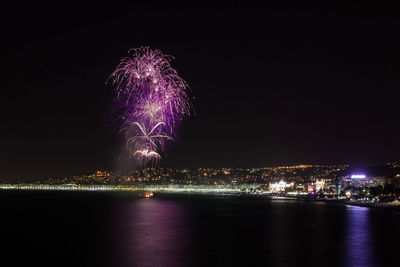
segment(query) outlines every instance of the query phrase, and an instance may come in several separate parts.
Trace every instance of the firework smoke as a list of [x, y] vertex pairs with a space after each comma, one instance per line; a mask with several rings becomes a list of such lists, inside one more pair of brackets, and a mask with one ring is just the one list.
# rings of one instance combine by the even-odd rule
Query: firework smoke
[[188, 87], [185, 81], [179, 77], [175, 69], [171, 67], [170, 62], [173, 57], [164, 54], [159, 50], [150, 50], [147, 46], [129, 50], [130, 57], [124, 57], [110, 77], [116, 91], [116, 97], [114, 102], [119, 112], [116, 121], [120, 122], [121, 128], [120, 132], [123, 133], [126, 139], [126, 146], [132, 156], [142, 163], [152, 162], [157, 163], [161, 157], [159, 152], [163, 150], [168, 142], [174, 140], [177, 134], [177, 130], [181, 122], [184, 117], [190, 115], [191, 106], [186, 91]]

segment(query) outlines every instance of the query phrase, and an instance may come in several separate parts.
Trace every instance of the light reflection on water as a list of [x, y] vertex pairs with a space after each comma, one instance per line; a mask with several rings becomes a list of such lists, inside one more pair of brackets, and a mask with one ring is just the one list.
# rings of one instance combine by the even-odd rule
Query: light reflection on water
[[131, 195], [124, 196], [111, 194], [73, 193], [10, 192], [0, 195], [2, 205], [2, 219], [0, 225], [2, 231], [2, 244], [6, 244], [3, 254], [8, 255], [18, 251], [14, 266], [92, 266], [100, 267], [111, 266], [298, 266], [398, 266], [398, 249], [398, 243], [400, 239], [400, 213], [395, 211], [349, 206], [329, 202], [295, 201], [269, 201], [264, 199], [194, 196], [159, 196], [152, 199], [139, 199]]
[[373, 262], [374, 260], [374, 250], [371, 238], [371, 231], [369, 222], [370, 218], [369, 217], [370, 209], [366, 207], [346, 206], [347, 208], [348, 228], [346, 241], [347, 255], [348, 256], [347, 260], [348, 266], [374, 266]]
[[128, 228], [123, 238], [126, 242], [124, 247], [126, 260], [126, 263], [134, 263], [139, 266], [178, 266], [185, 262], [184, 257], [187, 248], [185, 245], [188, 241], [188, 234], [187, 232], [188, 226], [185, 220], [186, 215], [184, 203], [178, 203], [174, 201], [150, 199], [141, 199], [134, 202], [131, 209], [132, 213], [128, 218]]
[[[122, 266], [187, 266], [200, 263], [236, 264], [254, 261], [254, 257], [261, 261], [277, 264], [293, 265], [305, 255], [309, 254], [316, 262], [323, 262], [328, 266], [374, 266], [375, 257], [370, 225], [370, 209], [365, 207], [343, 206], [335, 207], [328, 203], [264, 202], [267, 206], [249, 202], [246, 207], [238, 201], [215, 202], [216, 206], [202, 206], [201, 201], [197, 202], [154, 198], [134, 200], [123, 209], [122, 225], [126, 225], [118, 242], [120, 246], [120, 259], [116, 262]], [[305, 217], [299, 210], [307, 212], [309, 217]], [[245, 252], [248, 256], [243, 258], [240, 254]], [[330, 233], [333, 225], [336, 234]], [[201, 219], [193, 224], [193, 218]], [[255, 234], [254, 230], [259, 231], [260, 235]], [[332, 262], [332, 256], [337, 258]], [[261, 234], [263, 231], [270, 234]], [[329, 220], [334, 219], [336, 223]]]
[[114, 266], [180, 266], [207, 265], [242, 266], [251, 263], [257, 264], [264, 263], [274, 266], [293, 266], [307, 258], [310, 266], [318, 266], [322, 263], [326, 266], [380, 266], [382, 262], [382, 244], [378, 253], [376, 244], [383, 236], [377, 233], [376, 226], [379, 213], [366, 207], [346, 206], [340, 204], [321, 202], [309, 202], [220, 199], [210, 200], [185, 198], [179, 199], [155, 199], [137, 199], [127, 203], [117, 213], [112, 228], [116, 229], [117, 237], [113, 243], [117, 250], [115, 254], [118, 258], [113, 261]]

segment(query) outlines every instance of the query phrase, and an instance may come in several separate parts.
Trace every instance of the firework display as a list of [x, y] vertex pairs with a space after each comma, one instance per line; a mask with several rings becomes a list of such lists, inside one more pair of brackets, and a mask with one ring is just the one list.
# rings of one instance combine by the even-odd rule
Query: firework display
[[177, 134], [177, 130], [183, 118], [190, 114], [191, 106], [186, 91], [188, 87], [185, 81], [179, 77], [176, 70], [171, 67], [170, 62], [173, 57], [164, 54], [159, 50], [152, 50], [147, 47], [142, 47], [129, 50], [130, 57], [123, 58], [120, 63], [110, 77], [116, 91], [115, 103], [119, 113], [116, 120], [120, 121], [121, 131], [124, 135], [126, 140], [126, 146], [132, 156], [141, 162], [145, 164], [149, 162], [157, 163], [161, 157], [159, 152], [163, 150], [168, 141], [173, 141]]

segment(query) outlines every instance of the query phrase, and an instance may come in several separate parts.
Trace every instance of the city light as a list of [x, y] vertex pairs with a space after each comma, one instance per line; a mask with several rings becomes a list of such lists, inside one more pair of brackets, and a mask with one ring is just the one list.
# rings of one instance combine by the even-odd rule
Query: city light
[[367, 177], [365, 175], [361, 174], [353, 174], [352, 176], [351, 174], [351, 179], [364, 179]]
[[391, 173], [381, 176], [370, 176], [360, 173], [356, 173], [348, 175], [346, 170], [350, 166], [342, 165], [327, 166], [315, 165], [307, 168], [288, 168], [276, 167], [254, 168], [209, 168], [187, 169], [155, 168], [148, 168], [127, 172], [118, 172], [99, 170], [93, 173], [60, 178], [49, 178], [40, 181], [20, 182], [12, 184], [0, 183], [0, 190], [28, 190], [37, 191], [41, 190], [54, 191], [112, 191], [137, 192], [144, 197], [152, 197], [151, 193], [169, 193], [202, 194], [213, 195], [217, 194], [242, 195], [256, 195], [264, 197], [278, 197], [320, 199], [328, 200], [341, 199], [354, 202], [371, 203], [379, 202], [378, 198], [386, 196], [390, 203], [398, 198], [395, 188], [391, 191], [384, 193], [373, 188], [385, 187], [388, 182], [396, 186], [400, 181], [397, 177], [400, 172], [396, 170], [394, 177], [387, 176]]

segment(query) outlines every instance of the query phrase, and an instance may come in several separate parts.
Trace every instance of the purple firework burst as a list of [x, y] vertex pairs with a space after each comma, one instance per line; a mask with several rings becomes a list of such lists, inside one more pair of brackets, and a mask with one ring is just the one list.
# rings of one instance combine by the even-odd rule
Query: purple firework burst
[[168, 55], [164, 55], [160, 50], [152, 50], [147, 47], [142, 47], [128, 50], [131, 56], [123, 58], [120, 63], [110, 77], [116, 90], [116, 97], [114, 102], [120, 113], [117, 119], [121, 122], [121, 131], [126, 138], [126, 145], [131, 155], [140, 161], [146, 163], [150, 161], [157, 163], [161, 157], [159, 152], [163, 150], [167, 142], [174, 140], [177, 134], [177, 129], [184, 117], [190, 115], [191, 105], [186, 92], [188, 88], [187, 84], [183, 79], [179, 77], [176, 70], [171, 67], [170, 62], [173, 57]]

